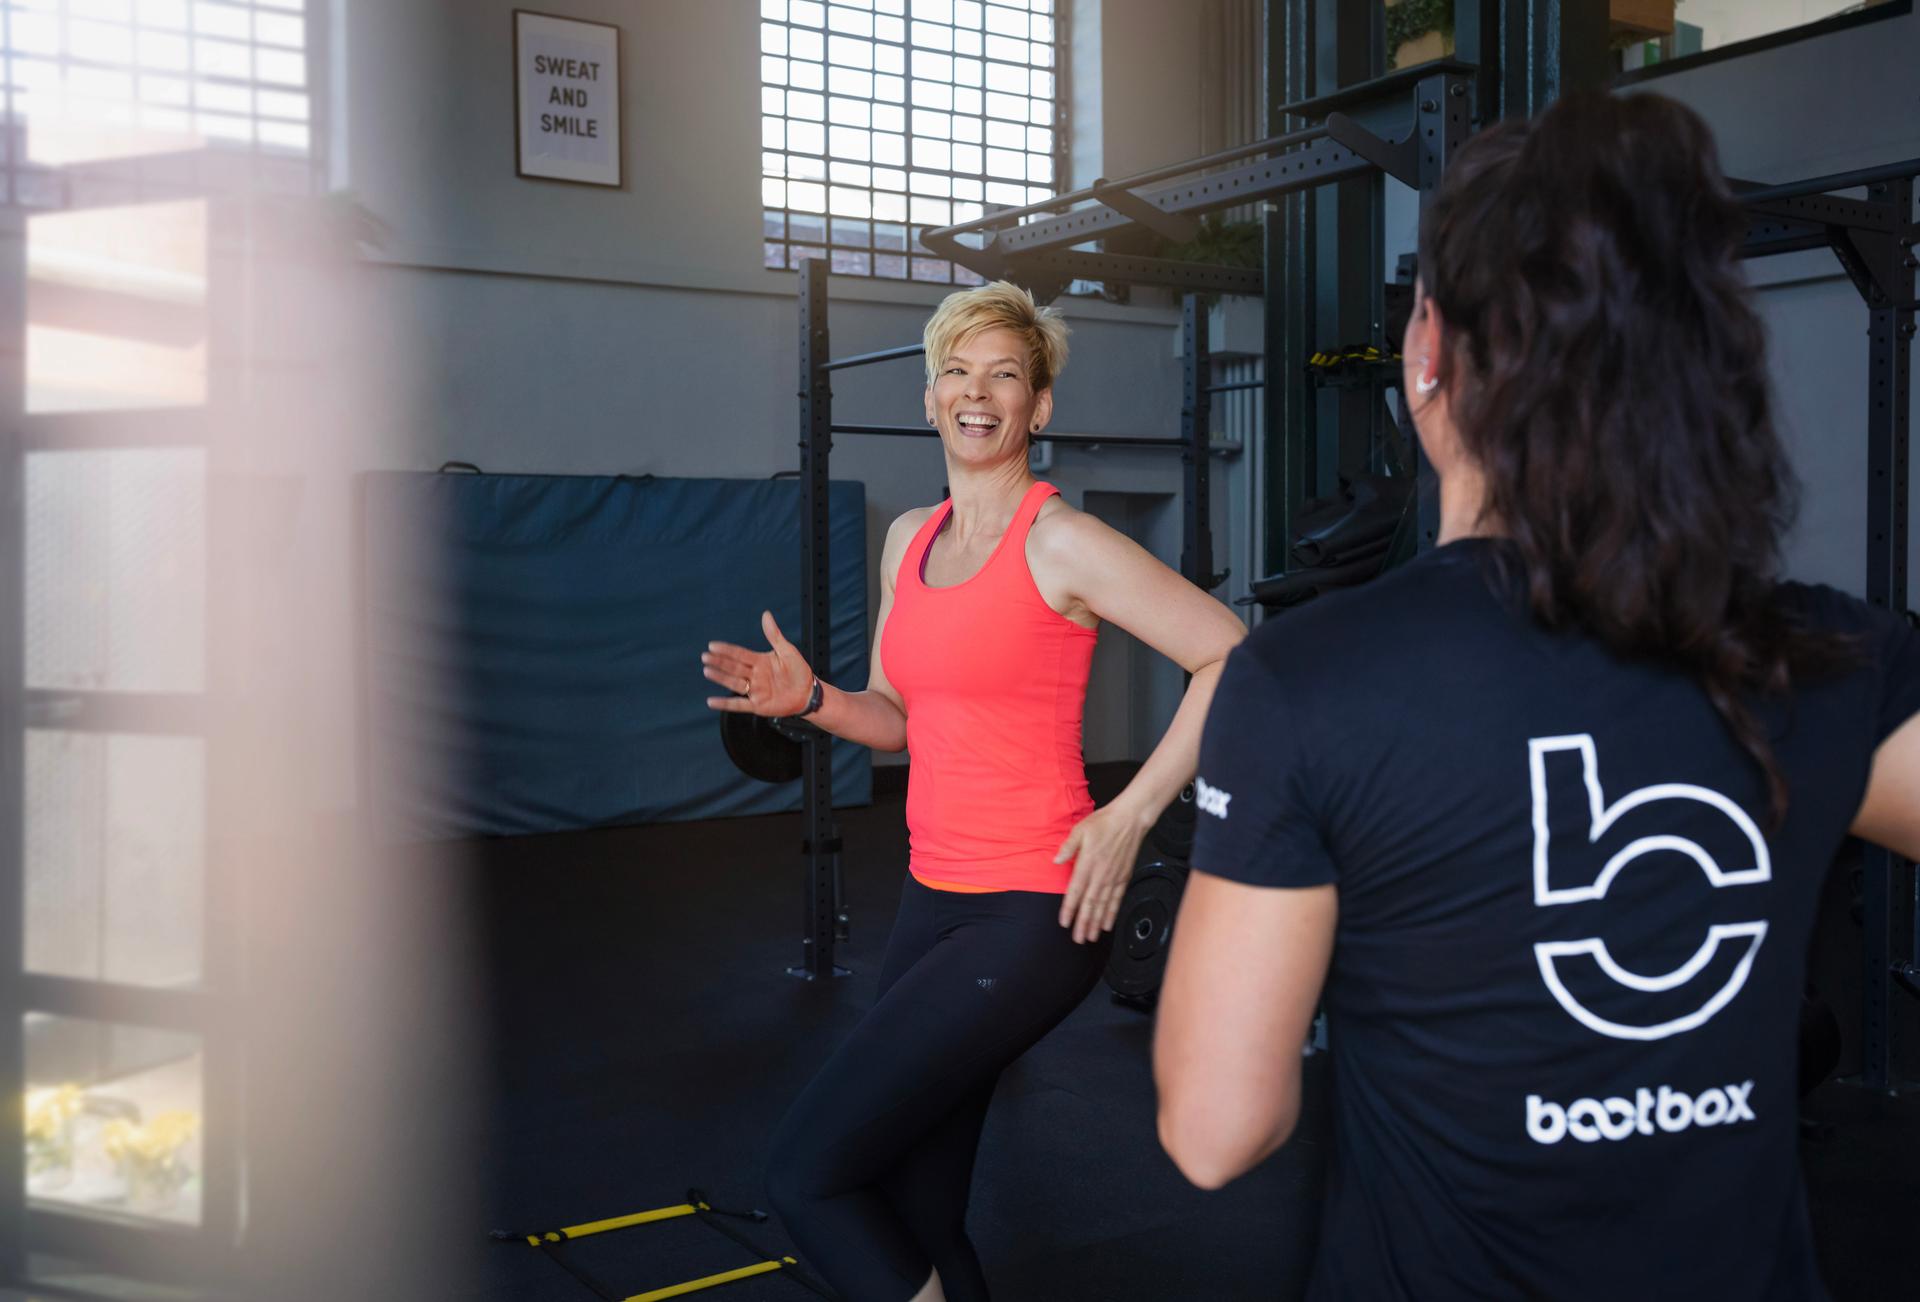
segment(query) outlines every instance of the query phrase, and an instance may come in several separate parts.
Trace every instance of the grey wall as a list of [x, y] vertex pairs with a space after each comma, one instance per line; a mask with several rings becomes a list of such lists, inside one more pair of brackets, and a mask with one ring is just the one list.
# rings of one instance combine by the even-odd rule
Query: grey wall
[[[1920, 14], [1907, 14], [1649, 80], [1638, 88], [1672, 96], [1699, 111], [1715, 131], [1728, 175], [1760, 181], [1784, 181], [1920, 156]], [[1769, 330], [1779, 407], [1805, 489], [1801, 520], [1789, 547], [1789, 567], [1796, 576], [1860, 592], [1864, 583], [1865, 547], [1866, 309], [1830, 253], [1783, 256], [1749, 264]], [[1920, 530], [1915, 530], [1909, 567], [1920, 567]]]
[[[495, 471], [757, 477], [797, 467], [797, 313], [793, 274], [761, 268], [757, 5], [745, 0], [572, 0], [566, 15], [621, 25], [625, 186], [608, 190], [519, 179], [514, 169], [510, 0], [344, 0], [332, 173], [387, 229], [355, 289], [371, 324], [362, 365], [370, 466], [426, 469], [455, 458]], [[1055, 431], [1140, 436], [1178, 432], [1177, 314], [1163, 306], [1120, 306], [1075, 298], [1062, 301], [1074, 330], [1072, 361], [1058, 384]], [[1110, 99], [1077, 74], [1074, 104], [1112, 104], [1134, 146], [1118, 164], [1133, 169], [1194, 153], [1198, 36], [1172, 54], [1193, 65], [1169, 82], [1164, 76], [1179, 6], [1108, 0], [1108, 21], [1089, 23], [1086, 37], [1115, 37], [1091, 67], [1129, 90]], [[835, 445], [834, 475], [867, 482], [872, 604], [886, 524], [902, 510], [940, 500], [944, 472], [936, 445], [915, 441], [843, 437]], [[946, 288], [836, 277], [832, 280], [832, 351], [843, 354], [912, 342]], [[1177, 491], [1180, 464], [1174, 455], [1061, 449], [1049, 477], [1078, 505], [1086, 492]], [[923, 374], [914, 361], [836, 375], [835, 416], [864, 423], [919, 423]], [[1099, 736], [1119, 736], [1134, 683], [1096, 682], [1088, 706]], [[1238, 468], [1224, 459], [1215, 498], [1218, 546], [1237, 538]], [[1225, 556], [1239, 589], [1249, 571]], [[1094, 138], [1121, 139], [1114, 119]]]

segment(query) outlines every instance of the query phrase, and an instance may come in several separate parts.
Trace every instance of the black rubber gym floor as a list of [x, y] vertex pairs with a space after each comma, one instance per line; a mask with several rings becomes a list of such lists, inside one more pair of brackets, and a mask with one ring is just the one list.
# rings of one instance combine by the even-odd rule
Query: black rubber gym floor
[[[786, 1104], [867, 1004], [904, 869], [905, 836], [900, 795], [841, 813], [852, 937], [841, 956], [854, 975], [811, 985], [783, 974], [797, 958], [801, 899], [798, 815], [657, 826], [471, 843], [458, 849], [480, 879], [491, 1042], [485, 1092], [486, 1209], [493, 1227], [549, 1229], [682, 1202], [695, 1185], [718, 1207], [765, 1205], [760, 1176], [768, 1139]], [[1217, 1194], [1202, 1194], [1182, 1181], [1153, 1138], [1148, 1016], [1111, 1002], [1104, 987], [1003, 1078], [982, 1144], [970, 1226], [1000, 1302], [1229, 1302], [1297, 1297], [1310, 1263], [1327, 1138], [1324, 1055], [1308, 1059], [1306, 1109], [1297, 1138], [1264, 1168]], [[1808, 1101], [1812, 1132], [1804, 1148], [1826, 1278], [1841, 1302], [1911, 1296], [1920, 1274], [1920, 1239], [1905, 1231], [1920, 1215], [1920, 1097], [1895, 1100], [1830, 1082]], [[752, 1263], [752, 1256], [710, 1228], [684, 1218], [586, 1239], [561, 1251], [620, 1298]], [[592, 1302], [593, 1293], [529, 1246], [487, 1244], [478, 1225], [473, 1242], [487, 1302]], [[714, 1302], [804, 1301], [817, 1295], [777, 1273], [713, 1289]], [[776, 1221], [739, 1227], [773, 1253], [792, 1252]], [[1095, 770], [1096, 798], [1116, 791], [1127, 770]], [[1844, 907], [1827, 912], [1846, 928]]]

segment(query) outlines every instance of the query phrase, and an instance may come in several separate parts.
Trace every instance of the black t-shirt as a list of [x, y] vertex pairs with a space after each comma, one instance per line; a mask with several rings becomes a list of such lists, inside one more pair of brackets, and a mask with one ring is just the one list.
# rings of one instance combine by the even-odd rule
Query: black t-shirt
[[1543, 631], [1493, 577], [1491, 543], [1471, 539], [1436, 550], [1363, 589], [1333, 595], [1265, 624], [1229, 659], [1202, 742], [1195, 869], [1267, 888], [1336, 884], [1340, 919], [1325, 993], [1335, 1086], [1336, 1148], [1312, 1292], [1316, 1298], [1797, 1299], [1821, 1296], [1797, 1159], [1796, 1029], [1818, 887], [1862, 800], [1873, 749], [1920, 708], [1920, 639], [1907, 624], [1827, 588], [1783, 587], [1815, 627], [1857, 635], [1863, 663], [1761, 708], [1791, 794], [1788, 817], [1771, 833], [1764, 780], [1690, 676], [1617, 658], [1590, 638]]

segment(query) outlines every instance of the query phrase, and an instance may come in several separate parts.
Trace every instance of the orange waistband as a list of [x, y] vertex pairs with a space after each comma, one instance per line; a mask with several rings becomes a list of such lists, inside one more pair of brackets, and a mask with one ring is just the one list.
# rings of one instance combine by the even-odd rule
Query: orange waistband
[[972, 884], [947, 881], [925, 877], [917, 873], [911, 873], [915, 880], [932, 889], [965, 894], [996, 893], [1004, 893], [1002, 888], [983, 886]]

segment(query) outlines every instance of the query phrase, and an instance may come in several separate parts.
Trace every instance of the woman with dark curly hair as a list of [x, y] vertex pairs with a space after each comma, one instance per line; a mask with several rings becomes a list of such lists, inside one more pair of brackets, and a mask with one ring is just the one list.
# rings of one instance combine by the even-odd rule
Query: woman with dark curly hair
[[1700, 119], [1662, 97], [1565, 98], [1534, 121], [1494, 126], [1460, 150], [1421, 229], [1417, 305], [1405, 339], [1405, 393], [1440, 490], [1440, 546], [1377, 582], [1265, 624], [1228, 662], [1204, 735], [1194, 865], [1164, 986], [1156, 1045], [1162, 1142], [1196, 1184], [1220, 1186], [1283, 1144], [1297, 1117], [1301, 1042], [1323, 990], [1332, 1050], [1336, 1150], [1312, 1293], [1318, 1298], [1799, 1299], [1822, 1296], [1797, 1158], [1796, 1029], [1817, 889], [1848, 834], [1920, 856], [1920, 636], [1898, 615], [1777, 576], [1795, 485], [1772, 420], [1764, 334], [1735, 258], [1745, 225]]

